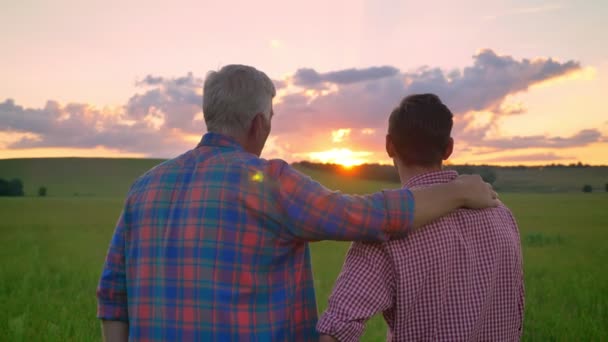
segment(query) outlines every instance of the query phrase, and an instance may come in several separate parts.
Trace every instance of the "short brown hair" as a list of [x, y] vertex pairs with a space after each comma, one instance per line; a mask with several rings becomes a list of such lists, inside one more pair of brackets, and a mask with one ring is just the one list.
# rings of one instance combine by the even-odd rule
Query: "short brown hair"
[[406, 165], [433, 166], [441, 163], [446, 149], [449, 143], [453, 124], [453, 115], [446, 105], [442, 103], [438, 96], [434, 94], [414, 94], [404, 98], [398, 107], [393, 110], [389, 118], [389, 126], [388, 133], [399, 157]]

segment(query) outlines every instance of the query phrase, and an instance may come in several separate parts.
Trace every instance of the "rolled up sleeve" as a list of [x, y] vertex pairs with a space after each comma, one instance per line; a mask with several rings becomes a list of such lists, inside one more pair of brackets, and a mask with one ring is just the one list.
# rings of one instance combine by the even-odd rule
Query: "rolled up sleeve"
[[365, 329], [365, 322], [357, 321], [345, 321], [342, 316], [339, 316], [331, 312], [327, 312], [322, 317], [317, 324], [317, 330], [320, 335], [329, 335], [341, 342], [351, 342], [359, 341]]
[[340, 341], [358, 341], [363, 333], [366, 321], [376, 314], [392, 308], [394, 303], [394, 271], [386, 250], [382, 244], [375, 244], [354, 242], [349, 250], [341, 274], [337, 280], [329, 300], [329, 306], [318, 322], [317, 329], [318, 333], [332, 336]]
[[103, 268], [97, 291], [97, 298], [98, 302], [97, 311], [97, 318], [105, 320], [128, 321], [128, 313], [125, 262], [125, 235], [127, 228], [127, 219], [128, 213], [126, 207], [120, 217], [110, 244]]

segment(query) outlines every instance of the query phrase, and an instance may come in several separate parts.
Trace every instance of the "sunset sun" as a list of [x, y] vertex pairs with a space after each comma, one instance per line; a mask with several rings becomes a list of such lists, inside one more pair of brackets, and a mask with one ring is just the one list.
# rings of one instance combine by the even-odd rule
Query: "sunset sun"
[[318, 152], [312, 152], [307, 155], [311, 160], [316, 161], [323, 163], [329, 163], [338, 164], [346, 168], [351, 168], [355, 166], [370, 162], [369, 158], [372, 154], [372, 152], [364, 151], [353, 151], [347, 148], [335, 148], [330, 150]]

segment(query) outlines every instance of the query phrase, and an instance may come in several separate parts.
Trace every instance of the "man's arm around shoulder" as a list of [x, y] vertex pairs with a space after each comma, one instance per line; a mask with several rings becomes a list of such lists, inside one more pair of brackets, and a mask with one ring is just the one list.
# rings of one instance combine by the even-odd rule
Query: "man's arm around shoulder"
[[449, 183], [411, 191], [407, 189], [389, 190], [365, 196], [350, 196], [329, 190], [287, 165], [281, 165], [278, 175], [278, 202], [281, 207], [281, 211], [287, 214], [287, 227], [292, 236], [309, 241], [331, 239], [329, 240], [385, 241], [392, 237], [402, 237], [414, 229], [419, 228], [442, 216], [446, 215], [460, 207], [483, 208], [497, 205], [496, 195], [492, 188], [477, 175], [464, 175]]

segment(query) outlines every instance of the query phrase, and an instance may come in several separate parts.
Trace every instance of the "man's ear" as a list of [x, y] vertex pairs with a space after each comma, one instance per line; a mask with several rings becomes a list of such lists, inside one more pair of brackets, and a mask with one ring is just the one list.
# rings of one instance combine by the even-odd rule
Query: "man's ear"
[[443, 160], [447, 160], [451, 155], [453, 152], [454, 145], [454, 141], [452, 137], [450, 137], [445, 151], [444, 150]]
[[393, 143], [390, 137], [391, 136], [387, 134], [385, 140], [385, 148], [387, 153], [390, 158], [394, 158], [395, 156], [395, 148]]
[[250, 137], [254, 137], [258, 134], [262, 132], [265, 122], [265, 118], [263, 113], [257, 113], [251, 122], [251, 125], [249, 131], [249, 135]]

